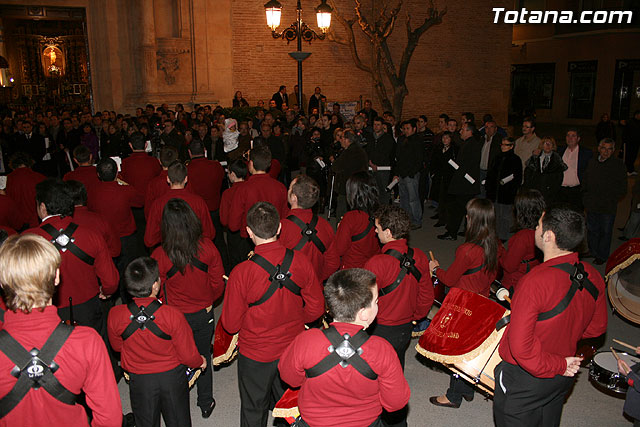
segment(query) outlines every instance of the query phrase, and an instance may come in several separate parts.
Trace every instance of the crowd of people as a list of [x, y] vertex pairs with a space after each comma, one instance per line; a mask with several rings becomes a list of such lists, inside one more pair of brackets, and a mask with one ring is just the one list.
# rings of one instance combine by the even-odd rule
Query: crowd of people
[[[599, 272], [584, 260], [590, 256], [600, 265], [608, 259], [617, 204], [627, 191], [627, 168], [615, 154], [615, 127], [599, 125], [597, 154], [582, 146], [578, 129], [568, 129], [561, 149], [552, 137], [537, 137], [535, 119], [524, 119], [521, 138], [514, 139], [487, 113], [478, 128], [473, 113], [463, 113], [461, 121], [442, 113], [434, 133], [425, 115], [398, 122], [390, 111], [379, 116], [368, 100], [352, 120], [346, 120], [336, 102], [329, 113], [319, 86], [304, 108], [290, 101], [282, 85], [265, 108], [262, 102], [239, 120], [218, 107], [196, 105], [190, 113], [182, 105], [138, 108], [133, 116], [109, 112], [39, 111], [13, 112], [2, 121], [0, 171], [6, 175], [6, 187], [0, 194], [0, 277], [4, 322], [0, 338], [0, 420], [0, 424], [87, 425], [85, 407], [95, 425], [122, 425], [122, 411], [116, 383], [127, 374], [135, 426], [159, 426], [161, 416], [168, 427], [190, 425], [187, 372], [197, 371], [197, 405], [206, 419], [215, 409], [211, 345], [215, 327], [214, 306], [222, 300], [221, 328], [228, 334], [237, 335], [241, 426], [266, 426], [269, 411], [288, 387], [300, 387], [298, 426], [406, 426], [410, 390], [402, 371], [415, 324], [425, 320], [434, 302], [433, 277], [445, 285], [488, 297], [496, 279], [512, 294], [512, 316], [500, 346], [500, 388], [495, 391], [494, 418], [497, 425], [556, 425], [581, 359], [574, 356], [578, 339], [601, 336], [607, 327], [605, 284]], [[410, 234], [422, 227], [430, 206], [442, 240], [464, 239], [448, 269], [409, 243]], [[474, 397], [474, 387], [453, 375], [447, 393], [430, 399], [433, 405], [455, 408]], [[632, 211], [622, 238], [639, 236], [640, 204]], [[640, 111], [625, 126], [625, 138], [640, 126]], [[238, 91], [232, 104], [245, 112], [249, 104]], [[624, 139], [627, 167], [632, 145], [640, 140]], [[335, 229], [321, 214], [338, 218]], [[82, 406], [74, 398], [82, 391], [86, 395]]]

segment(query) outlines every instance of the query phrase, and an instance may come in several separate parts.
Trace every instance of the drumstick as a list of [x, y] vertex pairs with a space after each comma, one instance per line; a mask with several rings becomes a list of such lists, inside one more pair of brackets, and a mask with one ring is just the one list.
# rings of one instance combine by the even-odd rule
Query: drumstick
[[630, 349], [635, 351], [638, 348], [622, 341], [615, 339], [613, 339], [614, 342]]
[[429, 251], [429, 254], [431, 261], [435, 261], [435, 259], [432, 251]]
[[228, 276], [224, 275], [222, 275], [222, 277], [223, 279], [228, 281]]
[[618, 362], [620, 359], [620, 358], [617, 353], [613, 348], [614, 347], [610, 347], [610, 349], [612, 352], [612, 353]]

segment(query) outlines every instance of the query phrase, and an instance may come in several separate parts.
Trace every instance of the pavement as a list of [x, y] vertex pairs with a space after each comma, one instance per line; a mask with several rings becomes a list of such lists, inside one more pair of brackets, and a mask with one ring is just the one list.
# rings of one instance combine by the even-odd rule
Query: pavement
[[[477, 393], [472, 403], [464, 401], [459, 409], [441, 408], [429, 404], [428, 397], [446, 393], [449, 381], [447, 370], [438, 364], [427, 360], [415, 351], [415, 339], [407, 352], [405, 374], [411, 389], [408, 422], [410, 426], [428, 427], [451, 426], [493, 426], [492, 401]], [[561, 423], [563, 427], [582, 426], [631, 426], [632, 422], [623, 416], [624, 396], [612, 396], [598, 390], [589, 380], [588, 368], [581, 368], [574, 387], [565, 404]], [[210, 418], [203, 420], [196, 404], [196, 388], [191, 390], [190, 399], [192, 423], [194, 427], [213, 425], [223, 427], [239, 425], [240, 401], [238, 389], [236, 362], [214, 371], [214, 390], [217, 406]], [[427, 219], [434, 213], [427, 207], [422, 229], [411, 232], [410, 244], [427, 252], [431, 250], [445, 268], [452, 263], [456, 247], [464, 242], [462, 237], [453, 242], [437, 240], [436, 235], [442, 233], [442, 228], [433, 228], [435, 221]], [[602, 349], [608, 350], [614, 338], [636, 345], [640, 344], [639, 327], [613, 314], [609, 304], [609, 323], [607, 333], [600, 342]], [[619, 203], [615, 227], [623, 227], [629, 212], [630, 195]], [[128, 387], [123, 379], [119, 384], [124, 413], [130, 412]], [[618, 240], [619, 232], [614, 228], [611, 252], [624, 242]], [[221, 305], [215, 308], [216, 319], [220, 316]], [[604, 275], [604, 265], [595, 267]], [[629, 189], [633, 184], [633, 180], [629, 179]]]

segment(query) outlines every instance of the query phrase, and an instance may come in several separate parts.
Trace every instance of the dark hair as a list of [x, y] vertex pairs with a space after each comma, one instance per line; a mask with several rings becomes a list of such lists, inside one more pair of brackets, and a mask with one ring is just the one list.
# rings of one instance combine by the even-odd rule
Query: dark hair
[[359, 140], [359, 137], [351, 130], [347, 129], [343, 131], [343, 138], [347, 138], [349, 140], [350, 144], [358, 144]]
[[566, 206], [556, 206], [546, 209], [542, 217], [542, 232], [551, 231], [555, 234], [556, 245], [559, 249], [567, 251], [576, 251], [584, 241], [586, 231], [584, 215]]
[[383, 231], [389, 229], [394, 239], [408, 238], [410, 231], [411, 224], [409, 215], [406, 211], [398, 206], [388, 205], [383, 205], [376, 212], [375, 216]]
[[3, 229], [0, 229], [0, 246], [2, 246], [9, 236], [7, 231]]
[[102, 181], [106, 182], [110, 182], [115, 180], [117, 175], [117, 164], [113, 159], [109, 158], [104, 158], [98, 163], [96, 168], [97, 170], [98, 178]]
[[135, 132], [130, 135], [130, 142], [133, 149], [134, 150], [144, 150], [146, 145], [146, 140], [145, 142], [144, 135], [140, 132]]
[[372, 122], [377, 122], [384, 123], [384, 119], [380, 116], [377, 116], [373, 118]]
[[248, 174], [248, 170], [247, 165], [242, 158], [238, 158], [229, 163], [228, 167], [229, 171], [234, 173], [238, 178], [245, 179]]
[[409, 125], [414, 129], [418, 128], [417, 127], [417, 119], [413, 118], [411, 118], [411, 119], [403, 121], [401, 124], [401, 127], [408, 124]]
[[45, 205], [48, 215], [60, 215], [64, 217], [73, 215], [74, 207], [73, 199], [68, 191], [66, 183], [61, 180], [51, 178], [40, 182], [36, 186], [36, 201], [38, 204], [42, 203]]
[[444, 113], [439, 115], [439, 118], [443, 118], [445, 120], [445, 124], [449, 119], [449, 116], [446, 114]]
[[79, 205], [84, 206], [87, 202], [87, 192], [85, 187], [83, 183], [79, 181], [74, 180], [66, 181], [67, 189], [69, 193], [73, 200], [74, 205]]
[[467, 128], [467, 130], [471, 131], [474, 136], [477, 132], [477, 129], [474, 123], [472, 122], [468, 122], [464, 124]]
[[204, 154], [204, 147], [203, 143], [199, 140], [194, 140], [190, 143], [188, 148], [192, 156], [203, 156]]
[[179, 184], [183, 183], [188, 174], [188, 169], [181, 161], [176, 161], [170, 165], [168, 169], [168, 177], [171, 184]]
[[34, 164], [34, 160], [28, 153], [24, 152], [16, 152], [10, 157], [9, 164], [12, 169], [16, 169], [21, 166], [30, 167]]
[[280, 219], [279, 214], [275, 207], [270, 203], [261, 201], [254, 204], [248, 211], [246, 221], [248, 226], [257, 237], [264, 239], [269, 239], [276, 236], [280, 223]]
[[543, 195], [540, 191], [533, 189], [525, 189], [523, 188], [518, 191], [514, 201], [514, 214], [516, 221], [516, 225], [518, 229], [535, 229], [541, 216], [545, 209], [545, 203]]
[[272, 155], [270, 149], [265, 145], [259, 145], [250, 150], [249, 158], [253, 163], [255, 170], [265, 172], [270, 167], [272, 159]]
[[338, 271], [329, 277], [324, 289], [324, 294], [330, 313], [336, 321], [345, 322], [352, 322], [356, 320], [357, 313], [362, 309], [370, 306], [374, 297], [372, 291], [376, 284], [376, 278], [375, 274], [367, 270], [359, 268], [351, 268]]
[[360, 210], [366, 212], [371, 216], [375, 212], [378, 206], [379, 193], [375, 179], [371, 173], [365, 172], [356, 172], [346, 181], [346, 196], [347, 202], [351, 210]]
[[157, 261], [150, 257], [138, 257], [129, 263], [125, 270], [124, 275], [126, 290], [132, 297], [139, 298], [149, 297], [152, 292], [152, 288], [154, 283], [159, 280], [159, 270]]
[[457, 126], [458, 121], [454, 118], [448, 118], [447, 121], [447, 123], [451, 122], [455, 122]]
[[428, 119], [426, 115], [421, 115], [417, 118], [422, 119], [423, 119], [426, 124], [428, 121]]
[[73, 152], [73, 156], [79, 164], [82, 163], [86, 163], [90, 161], [92, 156], [92, 154], [88, 147], [85, 147], [87, 146], [81, 144], [74, 148]]
[[523, 119], [523, 125], [525, 122], [529, 122], [530, 123], [532, 128], [534, 128], [536, 127], [536, 123], [534, 118], [529, 116]]
[[483, 198], [474, 198], [467, 203], [466, 208], [469, 218], [465, 235], [466, 242], [475, 244], [483, 248], [485, 269], [488, 271], [496, 271], [498, 267], [498, 240], [496, 232], [496, 221], [495, 212], [493, 204], [490, 200]]
[[483, 123], [492, 122], [494, 122], [495, 124], [492, 114], [488, 113], [483, 115]]
[[176, 148], [172, 146], [168, 146], [164, 145], [160, 150], [160, 154], [159, 156], [160, 162], [163, 167], [168, 168], [172, 163], [178, 159], [178, 152]]
[[199, 242], [202, 235], [202, 227], [200, 221], [186, 201], [177, 198], [173, 198], [168, 201], [163, 210], [161, 227], [162, 239], [162, 247], [168, 257], [176, 268], [182, 273], [184, 273], [186, 266], [193, 261], [197, 257], [199, 248]]
[[475, 117], [473, 113], [471, 112], [465, 112], [461, 114], [470, 122], [474, 124], [475, 124]]
[[313, 207], [319, 199], [320, 191], [319, 186], [314, 179], [306, 175], [302, 174], [294, 178], [291, 188], [292, 193], [296, 195], [300, 208], [305, 209], [309, 209]]

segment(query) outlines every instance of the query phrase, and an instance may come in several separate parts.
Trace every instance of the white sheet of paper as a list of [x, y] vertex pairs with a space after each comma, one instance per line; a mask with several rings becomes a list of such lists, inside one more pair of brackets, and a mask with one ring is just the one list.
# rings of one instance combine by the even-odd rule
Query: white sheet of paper
[[513, 181], [515, 175], [511, 174], [510, 175], [506, 177], [501, 180], [500, 179], [500, 184], [503, 185], [512, 181]]
[[7, 176], [0, 176], [0, 190], [5, 190], [6, 188]]
[[387, 186], [387, 190], [391, 190], [394, 186], [398, 184], [399, 180], [399, 179], [395, 178], [397, 179], [395, 179]]
[[118, 172], [121, 172], [121, 167], [122, 161], [121, 157], [117, 156], [109, 157], [112, 159], [116, 162], [118, 170]]
[[317, 158], [314, 160], [322, 167], [320, 168], [324, 168], [327, 165], [321, 160], [323, 159]]
[[152, 152], [152, 145], [150, 140], [147, 140], [145, 143], [145, 152], [149, 153]]
[[451, 158], [448, 162], [455, 170], [459, 169], [459, 165], [457, 165], [457, 163], [452, 159]]
[[465, 174], [464, 177], [466, 179], [472, 184], [476, 183], [475, 182], [475, 179], [470, 176], [469, 174]]

